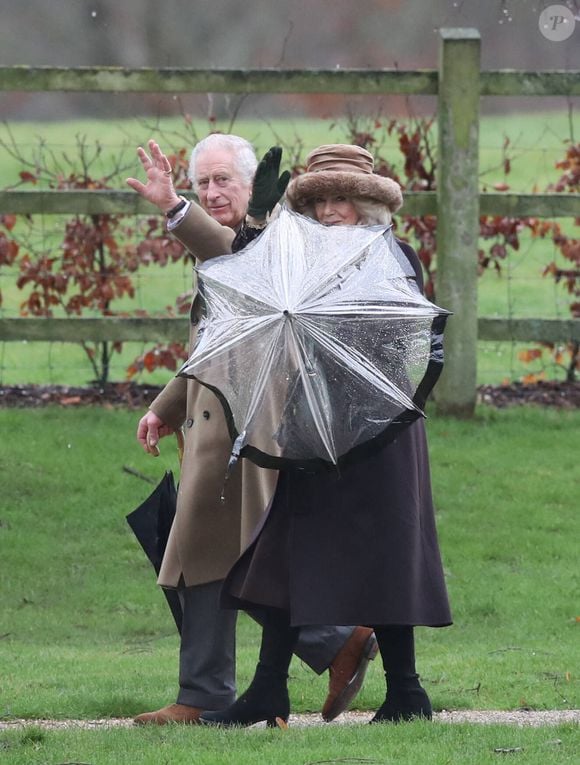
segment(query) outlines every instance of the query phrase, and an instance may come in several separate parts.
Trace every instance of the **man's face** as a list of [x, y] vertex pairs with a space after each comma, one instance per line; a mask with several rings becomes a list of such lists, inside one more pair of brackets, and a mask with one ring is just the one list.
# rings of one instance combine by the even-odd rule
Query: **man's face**
[[236, 166], [234, 154], [229, 149], [207, 149], [197, 158], [196, 169], [195, 188], [202, 207], [212, 217], [223, 225], [233, 228], [238, 227], [244, 218], [251, 193], [251, 183], [247, 183], [241, 178]]

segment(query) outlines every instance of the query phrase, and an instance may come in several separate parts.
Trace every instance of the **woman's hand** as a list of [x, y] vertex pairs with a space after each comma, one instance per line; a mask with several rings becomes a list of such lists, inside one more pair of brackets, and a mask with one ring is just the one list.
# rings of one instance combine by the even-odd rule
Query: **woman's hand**
[[126, 178], [126, 183], [133, 189], [147, 200], [156, 206], [165, 214], [179, 203], [180, 199], [173, 185], [171, 163], [155, 141], [149, 140], [148, 145], [151, 157], [141, 146], [136, 151], [147, 176], [147, 183], [145, 184], [134, 178]]

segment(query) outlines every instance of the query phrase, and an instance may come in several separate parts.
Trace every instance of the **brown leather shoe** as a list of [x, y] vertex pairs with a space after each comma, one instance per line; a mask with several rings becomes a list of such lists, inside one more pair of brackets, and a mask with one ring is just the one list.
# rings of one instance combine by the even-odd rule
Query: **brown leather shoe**
[[329, 691], [322, 710], [322, 718], [329, 723], [344, 711], [360, 691], [368, 665], [369, 661], [374, 659], [378, 651], [378, 645], [372, 629], [358, 626], [354, 630], [329, 667]]
[[144, 713], [139, 715], [134, 718], [134, 722], [138, 725], [164, 725], [173, 723], [194, 725], [199, 724], [199, 718], [204, 710], [200, 708], [175, 703], [154, 712]]

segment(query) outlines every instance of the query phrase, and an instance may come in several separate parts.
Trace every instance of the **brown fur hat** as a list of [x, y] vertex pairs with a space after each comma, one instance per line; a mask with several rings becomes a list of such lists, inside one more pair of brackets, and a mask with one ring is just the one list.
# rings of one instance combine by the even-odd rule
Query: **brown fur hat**
[[306, 158], [307, 169], [305, 173], [292, 180], [288, 186], [286, 196], [289, 206], [298, 212], [305, 214], [312, 213], [314, 199], [329, 193], [370, 200], [384, 204], [391, 214], [395, 212], [404, 204], [400, 186], [393, 180], [373, 173], [374, 161], [372, 155], [365, 149], [356, 145], [332, 144], [320, 146], [312, 151]]

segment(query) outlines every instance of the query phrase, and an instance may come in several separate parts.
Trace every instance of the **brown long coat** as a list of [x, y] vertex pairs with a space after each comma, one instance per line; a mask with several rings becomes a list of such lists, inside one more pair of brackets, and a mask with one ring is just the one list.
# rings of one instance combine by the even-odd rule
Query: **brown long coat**
[[[240, 460], [224, 484], [232, 444], [228, 433], [222, 405], [211, 391], [195, 381], [177, 377], [172, 379], [149, 408], [172, 428], [184, 427], [185, 446], [178, 493], [176, 514], [157, 583], [165, 587], [176, 587], [181, 581], [190, 586], [223, 579], [233, 564], [252, 539], [274, 494], [278, 476], [277, 472], [260, 468], [247, 460]], [[215, 221], [194, 203], [183, 221], [172, 231], [196, 258], [203, 261], [230, 251], [235, 232]], [[194, 300], [190, 338], [191, 348], [196, 338], [197, 305]]]

